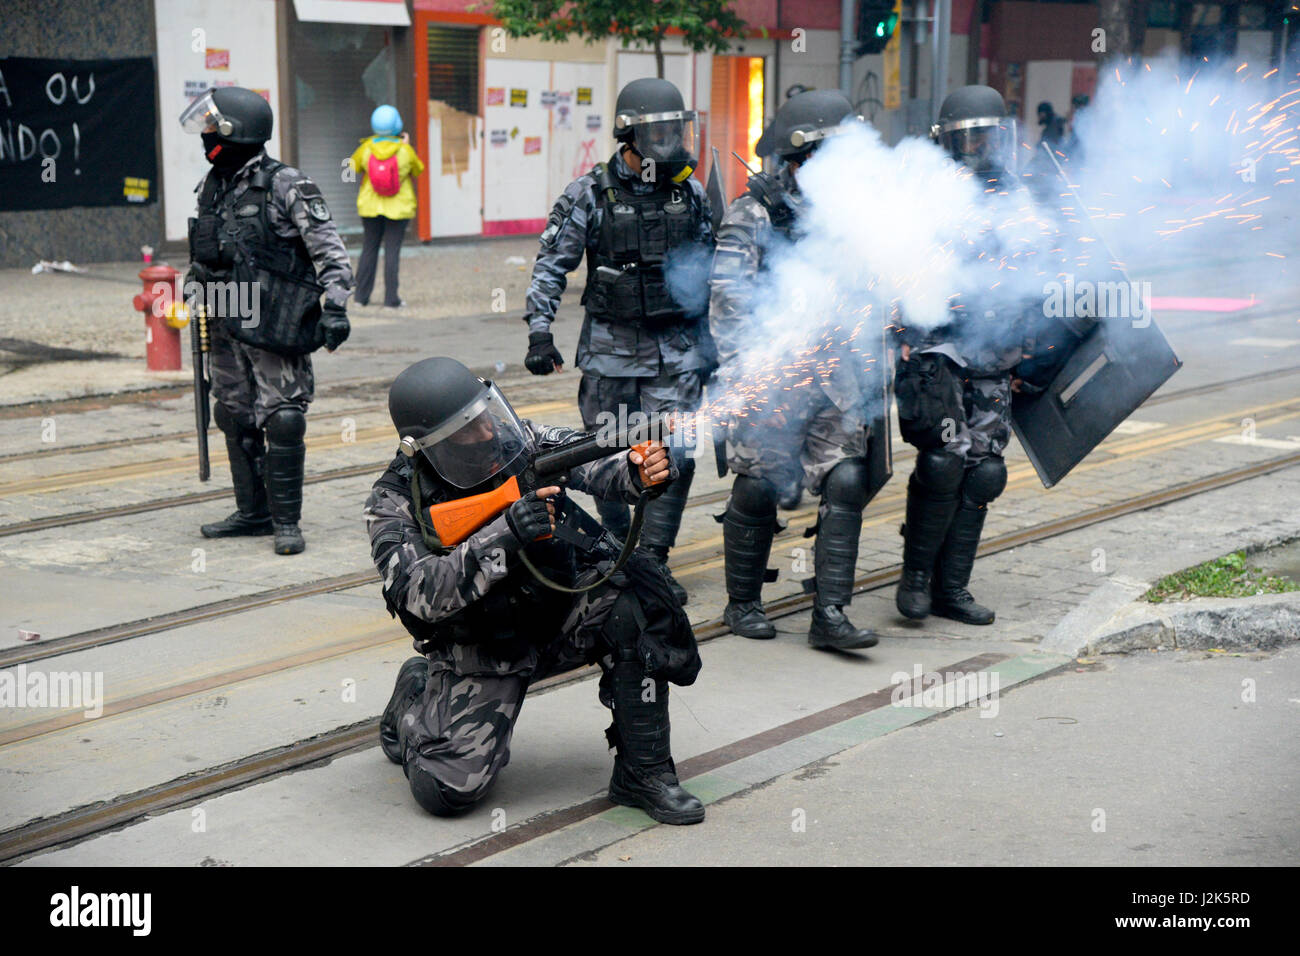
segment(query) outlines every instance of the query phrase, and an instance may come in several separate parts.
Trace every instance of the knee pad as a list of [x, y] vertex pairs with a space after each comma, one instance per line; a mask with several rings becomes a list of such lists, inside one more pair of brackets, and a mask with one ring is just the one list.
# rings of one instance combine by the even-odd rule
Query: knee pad
[[859, 458], [851, 458], [839, 462], [831, 469], [824, 482], [822, 496], [828, 504], [862, 512], [868, 502], [869, 471], [865, 461]]
[[913, 477], [926, 492], [939, 497], [944, 497], [954, 494], [962, 484], [965, 471], [963, 458], [942, 449], [933, 449], [918, 452]]
[[962, 486], [962, 497], [964, 501], [978, 507], [985, 506], [999, 496], [1005, 488], [1007, 480], [1007, 472], [1004, 459], [997, 457], [990, 457], [979, 462], [967, 471]]
[[477, 799], [455, 791], [442, 783], [434, 776], [416, 765], [408, 764], [407, 776], [410, 789], [415, 800], [426, 811], [438, 816], [453, 816], [461, 814], [473, 806]]
[[741, 514], [753, 517], [775, 516], [777, 508], [777, 492], [773, 483], [764, 478], [755, 478], [745, 475], [738, 475], [734, 482], [731, 497], [731, 507]]
[[296, 445], [303, 440], [307, 425], [304, 413], [298, 408], [291, 406], [285, 406], [275, 410], [267, 419], [265, 425], [268, 441], [278, 445]]

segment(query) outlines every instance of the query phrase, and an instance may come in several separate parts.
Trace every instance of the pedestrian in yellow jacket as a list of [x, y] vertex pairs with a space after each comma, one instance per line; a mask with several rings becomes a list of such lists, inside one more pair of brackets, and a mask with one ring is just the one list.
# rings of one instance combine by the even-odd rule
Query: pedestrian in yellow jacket
[[413, 178], [422, 174], [426, 167], [402, 133], [402, 121], [397, 109], [388, 105], [380, 105], [371, 115], [373, 135], [365, 138], [350, 159], [351, 169], [362, 176], [357, 203], [358, 212], [363, 222], [363, 245], [356, 275], [355, 304], [367, 306], [374, 285], [380, 243], [384, 250], [385, 306], [400, 307], [403, 303], [398, 294], [398, 276], [401, 244], [408, 221], [414, 217], [417, 203]]

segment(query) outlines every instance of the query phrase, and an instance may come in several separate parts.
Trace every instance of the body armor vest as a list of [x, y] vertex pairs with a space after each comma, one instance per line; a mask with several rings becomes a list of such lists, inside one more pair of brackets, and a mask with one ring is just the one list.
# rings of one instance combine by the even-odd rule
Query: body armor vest
[[300, 236], [284, 237], [275, 234], [268, 216], [267, 205], [274, 174], [285, 165], [265, 157], [252, 175], [247, 189], [237, 194], [232, 183], [210, 174], [199, 197], [199, 217], [190, 220], [191, 257], [206, 271], [205, 302], [209, 315], [221, 319], [232, 338], [247, 344], [288, 355], [307, 354], [319, 346], [316, 337], [323, 287], [317, 281], [314, 265]]
[[684, 322], [689, 317], [671, 295], [664, 272], [665, 260], [672, 249], [695, 241], [702, 212], [693, 201], [689, 185], [674, 185], [640, 196], [625, 189], [604, 163], [592, 168], [597, 187], [597, 199], [602, 215], [597, 247], [588, 251], [588, 280], [582, 303], [592, 318], [622, 324], [643, 324], [652, 330]]
[[[505, 579], [497, 581], [480, 599], [436, 622], [425, 621], [406, 610], [385, 590], [384, 595], [389, 613], [397, 617], [416, 640], [436, 645], [492, 643], [495, 655], [504, 658], [520, 657], [529, 649], [552, 640], [559, 632], [571, 608], [573, 598], [540, 585], [521, 561], [515, 561]], [[477, 493], [484, 488], [456, 492], [432, 478], [424, 469], [413, 470], [409, 459], [399, 454], [377, 483], [412, 501], [412, 512], [423, 527], [428, 518], [418, 512], [433, 504]], [[524, 546], [532, 563], [554, 582], [572, 587], [577, 577], [576, 549], [571, 545], [555, 537]], [[419, 481], [421, 509], [415, 508], [411, 481]], [[564, 508], [578, 507], [566, 498]], [[433, 551], [447, 554], [451, 549]]]

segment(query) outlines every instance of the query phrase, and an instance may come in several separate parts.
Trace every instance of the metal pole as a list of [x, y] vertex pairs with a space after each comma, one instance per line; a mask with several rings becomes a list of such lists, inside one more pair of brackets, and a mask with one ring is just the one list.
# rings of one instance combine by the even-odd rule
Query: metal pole
[[852, 102], [853, 98], [852, 81], [852, 73], [854, 60], [855, 36], [854, 24], [855, 18], [855, 0], [841, 0], [841, 43], [839, 85], [844, 95]]
[[948, 73], [948, 54], [951, 19], [951, 0], [931, 0], [931, 9], [933, 14], [932, 31], [931, 108], [931, 121], [937, 121], [939, 110], [946, 92]]

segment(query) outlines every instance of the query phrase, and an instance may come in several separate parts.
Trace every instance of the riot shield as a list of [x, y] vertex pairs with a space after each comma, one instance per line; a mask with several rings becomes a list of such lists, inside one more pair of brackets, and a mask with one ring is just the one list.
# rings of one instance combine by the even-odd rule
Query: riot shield
[[[1111, 292], [1128, 296], [1128, 308], [1110, 309], [1111, 315], [1100, 319], [1080, 341], [1043, 389], [1026, 390], [1013, 396], [1012, 419], [1014, 431], [1045, 487], [1054, 486], [1181, 367], [1181, 362], [1150, 313], [1150, 303], [1138, 303], [1138, 287], [1119, 269], [1123, 281]], [[1081, 208], [1085, 207], [1054, 156], [1045, 150]], [[1107, 250], [1113, 264], [1119, 261]]]
[[868, 500], [872, 499], [892, 477], [892, 434], [890, 428], [889, 412], [892, 402], [892, 375], [889, 366], [889, 354], [886, 329], [883, 323], [879, 326], [879, 339], [872, 335], [870, 345], [875, 354], [874, 359], [869, 370], [866, 384], [869, 394], [864, 396], [868, 409], [878, 410], [871, 419], [867, 453], [868, 481]]
[[1181, 367], [1181, 362], [1154, 321], [1113, 318], [1100, 321], [1073, 351], [1047, 386], [1040, 392], [1013, 395], [1012, 420], [1014, 431], [1045, 487], [1056, 484]]

